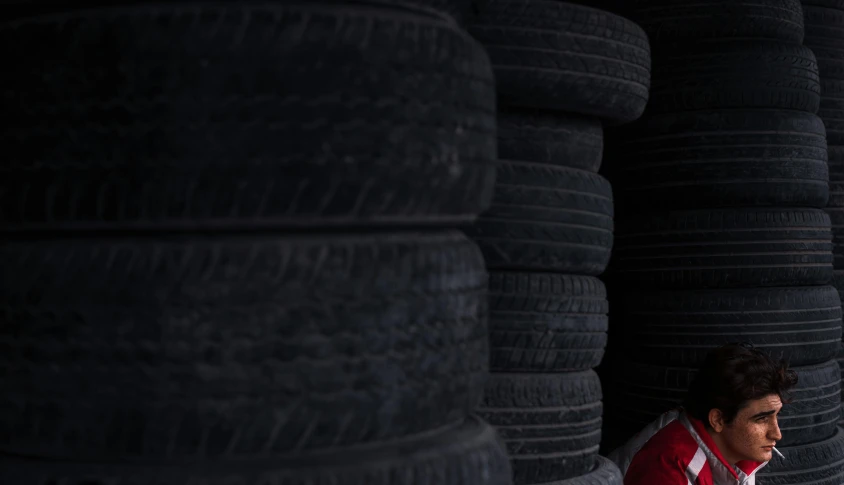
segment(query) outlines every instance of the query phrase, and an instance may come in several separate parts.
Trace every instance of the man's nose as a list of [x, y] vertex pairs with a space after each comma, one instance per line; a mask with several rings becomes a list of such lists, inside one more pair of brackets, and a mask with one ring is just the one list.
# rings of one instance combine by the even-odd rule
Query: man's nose
[[776, 418], [774, 418], [772, 426], [768, 437], [774, 441], [778, 441], [782, 439], [782, 435]]

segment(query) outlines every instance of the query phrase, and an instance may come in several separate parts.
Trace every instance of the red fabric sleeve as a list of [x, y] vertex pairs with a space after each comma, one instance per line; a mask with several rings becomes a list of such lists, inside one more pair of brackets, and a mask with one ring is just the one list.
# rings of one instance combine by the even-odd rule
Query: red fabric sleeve
[[642, 448], [634, 457], [624, 476], [623, 485], [688, 485], [689, 481], [686, 474], [686, 465], [679, 457], [672, 453], [660, 452], [653, 449]]

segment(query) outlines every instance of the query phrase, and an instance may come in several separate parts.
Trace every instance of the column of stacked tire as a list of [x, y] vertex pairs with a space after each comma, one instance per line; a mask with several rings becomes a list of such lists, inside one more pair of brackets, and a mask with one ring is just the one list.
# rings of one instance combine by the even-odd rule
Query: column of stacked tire
[[602, 391], [599, 378], [592, 369], [600, 363], [606, 342], [607, 306], [605, 287], [596, 276], [603, 272], [609, 259], [613, 235], [613, 204], [610, 184], [597, 173], [604, 149], [601, 121], [630, 122], [641, 114], [648, 96], [650, 57], [646, 34], [632, 22], [603, 11], [552, 0], [488, 0], [468, 29], [487, 48], [495, 68], [500, 105], [498, 122], [499, 164], [492, 206], [468, 232], [482, 248], [490, 273], [490, 311], [491, 375], [479, 414], [495, 425], [508, 447], [516, 485], [553, 482], [621, 484], [620, 472], [612, 463], [597, 455], [601, 437]]
[[[844, 293], [844, 2], [832, 0], [807, 0], [802, 3], [806, 31], [805, 44], [812, 49], [817, 58], [821, 80], [821, 100], [819, 114], [826, 126], [829, 160], [830, 196], [826, 211], [831, 218], [833, 237], [834, 269], [833, 283], [840, 295]], [[839, 361], [844, 369], [844, 343], [839, 354]]]
[[802, 13], [799, 2], [782, 0], [721, 2], [713, 1], [679, 5], [663, 0], [638, 1], [633, 16], [651, 35], [654, 57], [652, 93], [643, 119], [621, 131], [611, 173], [619, 203], [618, 232], [612, 279], [623, 292], [620, 315], [614, 319], [610, 336], [624, 341], [625, 359], [618, 367], [608, 419], [629, 434], [679, 402], [707, 351], [726, 342], [749, 341], [778, 358], [787, 358], [798, 373], [800, 382], [779, 420], [784, 437], [778, 446], [788, 460], [775, 459], [760, 474], [758, 484], [840, 484], [844, 479], [844, 433], [836, 426], [839, 415], [840, 373], [835, 359], [841, 337], [841, 310], [837, 291], [828, 284], [833, 276], [830, 219], [823, 210], [829, 196], [825, 128], [816, 113], [821, 98], [817, 66], [812, 50], [802, 45]]
[[0, 167], [0, 268], [0, 483], [20, 485], [75, 484], [169, 485], [204, 484], [406, 484], [511, 484], [510, 461], [493, 428], [470, 414], [482, 397], [488, 366], [486, 271], [478, 247], [450, 225], [472, 221], [489, 203], [494, 183], [495, 102], [493, 74], [483, 48], [446, 15], [426, 7], [387, 2], [273, 4], [244, 2], [206, 6], [192, 2], [147, 5], [136, 1], [130, 6], [59, 10], [17, 9], [0, 24], [0, 53], [15, 69], [0, 80], [5, 117], [14, 121], [0, 131], [6, 155]]

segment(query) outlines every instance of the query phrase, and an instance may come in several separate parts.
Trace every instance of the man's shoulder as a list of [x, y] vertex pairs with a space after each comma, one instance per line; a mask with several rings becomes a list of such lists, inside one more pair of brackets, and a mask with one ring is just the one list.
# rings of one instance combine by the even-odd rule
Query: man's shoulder
[[684, 463], [689, 463], [694, 457], [697, 452], [699, 447], [697, 442], [688, 430], [683, 425], [679, 420], [675, 420], [665, 426], [652, 436], [638, 452], [647, 454], [657, 453], [664, 457], [670, 455]]

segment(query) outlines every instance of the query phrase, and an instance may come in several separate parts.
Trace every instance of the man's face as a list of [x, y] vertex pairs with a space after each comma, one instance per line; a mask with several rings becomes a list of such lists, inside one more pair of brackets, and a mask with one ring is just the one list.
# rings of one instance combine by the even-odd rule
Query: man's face
[[736, 461], [747, 460], [760, 462], [772, 460], [772, 446], [782, 438], [778, 425], [777, 417], [783, 406], [779, 395], [773, 394], [749, 402], [737, 415], [732, 423], [726, 425], [720, 433], [726, 450], [721, 450], [725, 457]]

